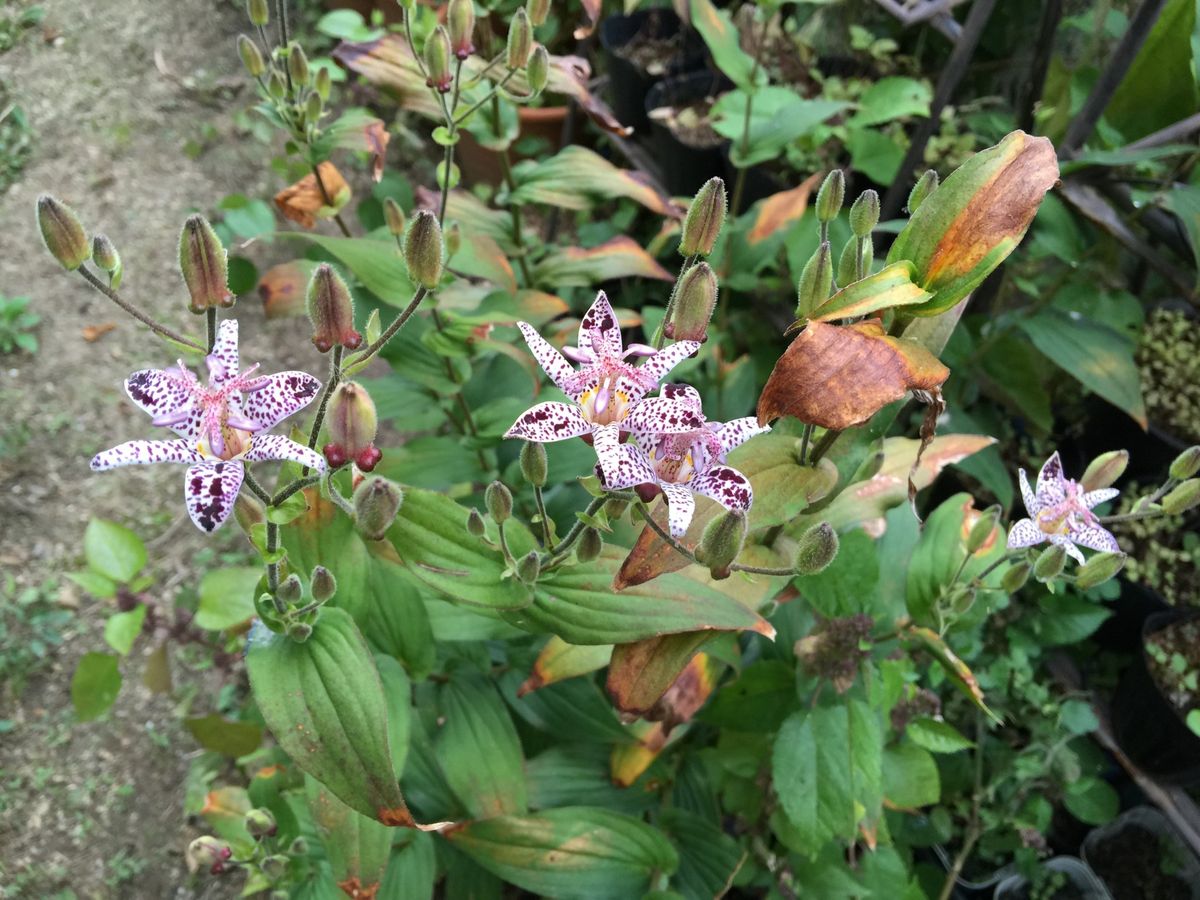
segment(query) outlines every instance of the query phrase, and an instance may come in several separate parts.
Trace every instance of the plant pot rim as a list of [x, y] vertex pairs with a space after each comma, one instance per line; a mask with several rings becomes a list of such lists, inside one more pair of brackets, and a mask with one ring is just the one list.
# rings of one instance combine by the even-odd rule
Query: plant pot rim
[[1200, 859], [1182, 838], [1168, 818], [1156, 807], [1146, 804], [1142, 804], [1125, 811], [1109, 822], [1095, 828], [1086, 837], [1081, 847], [1081, 857], [1089, 864], [1089, 848], [1094, 853], [1099, 842], [1118, 835], [1128, 827], [1137, 827], [1150, 832], [1160, 839], [1167, 838], [1177, 846], [1181, 858], [1185, 861], [1179, 878], [1187, 883], [1191, 889], [1193, 898], [1200, 896]]
[[[1112, 900], [1112, 896], [1107, 887], [1085, 861], [1077, 857], [1065, 856], [1056, 856], [1040, 863], [1041, 868], [1067, 873], [1082, 881], [1083, 884], [1075, 884], [1090, 895], [1091, 900]], [[994, 896], [995, 900], [1005, 900], [1013, 889], [1028, 883], [1028, 879], [1019, 872], [1005, 878], [996, 888]]]

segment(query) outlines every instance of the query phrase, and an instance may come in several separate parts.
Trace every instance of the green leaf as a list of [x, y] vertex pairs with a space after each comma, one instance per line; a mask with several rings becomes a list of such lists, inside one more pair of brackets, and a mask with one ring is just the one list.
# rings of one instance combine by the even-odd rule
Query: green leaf
[[[733, 91], [722, 96], [712, 108], [714, 130], [734, 142], [730, 158], [740, 169], [777, 157], [789, 144], [810, 132], [823, 122], [845, 109], [847, 104], [837, 101], [803, 99], [790, 88], [773, 86], [757, 89], [752, 96], [743, 91]], [[746, 108], [750, 102], [749, 144], [743, 155], [741, 143], [745, 126]]]
[[659, 215], [671, 214], [673, 209], [668, 198], [649, 185], [637, 172], [619, 168], [592, 150], [576, 145], [569, 145], [548, 159], [540, 159], [536, 162], [528, 161], [517, 166], [514, 172], [516, 187], [508, 199], [510, 204], [540, 203], [565, 209], [586, 210], [599, 201], [627, 197]]
[[745, 859], [745, 853], [735, 840], [715, 822], [705, 820], [683, 809], [671, 808], [663, 811], [659, 821], [679, 852], [680, 864], [671, 884], [684, 897], [721, 897]]
[[844, 287], [815, 309], [807, 318], [819, 321], [832, 321], [837, 319], [861, 317], [887, 309], [923, 303], [933, 295], [916, 286], [912, 280], [913, 266], [905, 260], [886, 267], [880, 271]]
[[587, 741], [593, 743], [627, 743], [633, 740], [629, 732], [620, 724], [610, 702], [603, 696], [590, 678], [575, 678], [542, 687], [521, 697], [517, 697], [516, 693], [521, 683], [521, 675], [513, 670], [503, 676], [500, 683], [504, 697], [512, 709], [533, 727], [560, 738], [567, 737], [574, 741]]
[[849, 128], [855, 129], [912, 116], [929, 116], [932, 89], [928, 81], [898, 76], [889, 76], [874, 82], [860, 96], [856, 113], [846, 123]]
[[[1165, 194], [1164, 201], [1167, 206], [1182, 222], [1189, 236], [1195, 258], [1200, 259], [1200, 185], [1182, 185], [1176, 184]], [[1198, 280], [1200, 280], [1200, 270], [1198, 270]]]
[[1060, 596], [1046, 595], [1038, 601], [1039, 612], [1033, 621], [1033, 627], [1041, 642], [1048, 646], [1072, 644], [1080, 642], [1095, 632], [1113, 613], [1103, 606], [1072, 594], [1065, 594]]
[[217, 207], [224, 212], [222, 223], [238, 238], [246, 240], [262, 236], [274, 230], [275, 218], [272, 208], [262, 200], [250, 199], [240, 194], [225, 197]]
[[1064, 702], [1060, 710], [1060, 721], [1063, 727], [1070, 733], [1074, 735], [1081, 735], [1090, 733], [1099, 727], [1099, 721], [1090, 703], [1083, 700], [1069, 700]]
[[862, 613], [873, 614], [879, 607], [878, 597], [880, 576], [877, 552], [874, 540], [862, 530], [855, 530], [841, 536], [839, 552], [830, 565], [818, 574], [797, 577], [793, 583], [810, 606], [825, 617], [847, 617]]
[[369, 561], [366, 603], [364, 613], [364, 632], [373, 647], [399, 660], [412, 678], [421, 680], [433, 669], [436, 653], [434, 637], [420, 582], [406, 569], [377, 555], [372, 555]]
[[388, 866], [393, 830], [374, 819], [362, 815], [344, 803], [313, 777], [305, 777], [305, 792], [313, 820], [337, 884], [357, 883], [363, 895], [374, 896]]
[[716, 8], [710, 0], [690, 0], [690, 20], [705, 42], [718, 69], [743, 90], [751, 90], [754, 84], [753, 74], [756, 68], [753, 57], [741, 49], [738, 30], [732, 22], [729, 11]]
[[376, 40], [386, 34], [384, 30], [370, 27], [366, 24], [361, 13], [351, 9], [337, 9], [324, 14], [316, 24], [317, 31], [334, 38], [352, 42], [367, 42]]
[[266, 511], [266, 516], [269, 521], [279, 525], [286, 525], [305, 513], [308, 508], [305, 496], [303, 491], [297, 491], [278, 506], [269, 506]]
[[146, 564], [147, 560], [146, 548], [140, 538], [132, 531], [111, 521], [92, 518], [84, 532], [84, 551], [89, 567], [97, 573], [119, 584], [131, 582]]
[[956, 728], [948, 723], [928, 717], [918, 717], [908, 722], [906, 729], [907, 736], [914, 744], [931, 752], [949, 754], [973, 747], [974, 743], [961, 734]]
[[262, 569], [247, 567], [231, 567], [209, 571], [202, 579], [200, 586], [200, 599], [194, 622], [200, 627], [211, 630], [223, 630], [247, 621], [255, 616], [254, 600], [256, 590], [263, 573]]
[[1200, 710], [1193, 710], [1188, 713], [1186, 720], [1186, 723], [1191, 730], [1200, 737]]
[[278, 238], [306, 240], [317, 245], [343, 263], [368, 290], [384, 302], [394, 306], [408, 306], [416, 290], [408, 277], [406, 268], [393, 239], [351, 238], [323, 235], [313, 232], [276, 232]]
[[872, 129], [850, 130], [845, 144], [851, 155], [851, 165], [854, 170], [862, 172], [875, 182], [885, 184], [892, 182], [897, 176], [905, 154], [905, 147], [897, 143], [890, 135]]
[[393, 768], [398, 774], [404, 771], [411, 738], [412, 698], [412, 683], [408, 675], [398, 661], [388, 656], [376, 655], [374, 659], [387, 702], [387, 728]]
[[530, 808], [537, 810], [579, 805], [595, 806], [636, 815], [645, 811], [657, 802], [657, 794], [640, 781], [627, 788], [619, 787], [612, 782], [610, 763], [611, 748], [591, 743], [570, 743], [552, 746], [528, 762], [526, 766]]
[[653, 874], [672, 874], [678, 866], [678, 855], [662, 833], [637, 819], [608, 810], [586, 807], [565, 807], [524, 816], [506, 816], [470, 823], [446, 833], [446, 839], [496, 876], [524, 890], [566, 900], [626, 900], [645, 891]]
[[236, 759], [254, 752], [262, 744], [263, 728], [254, 722], [241, 721], [227, 719], [218, 714], [214, 713], [206, 716], [185, 719], [184, 725], [200, 745], [204, 748]]
[[227, 282], [229, 290], [236, 296], [246, 295], [252, 292], [258, 283], [258, 273], [257, 269], [252, 261], [242, 256], [230, 255], [228, 259], [228, 277]]
[[147, 610], [146, 605], [140, 605], [131, 610], [116, 613], [109, 617], [105, 624], [104, 635], [106, 643], [122, 656], [128, 655], [135, 640], [141, 632], [142, 626]]
[[77, 717], [81, 721], [93, 720], [104, 714], [113, 704], [121, 687], [122, 679], [118, 666], [118, 657], [112, 654], [89, 652], [80, 659], [73, 676], [71, 686], [72, 701]]
[[913, 809], [938, 803], [941, 794], [939, 773], [935, 759], [928, 751], [910, 741], [904, 741], [896, 745], [885, 748], [882, 760], [883, 795], [895, 806], [908, 809]]
[[403, 898], [407, 900], [432, 900], [437, 874], [436, 848], [433, 835], [415, 830], [406, 845], [393, 853], [378, 894], [379, 898]]
[[89, 570], [66, 573], [67, 578], [98, 599], [110, 599], [116, 595], [117, 586], [111, 579]]
[[1086, 387], [1127, 413], [1145, 428], [1147, 417], [1137, 366], [1134, 360], [1135, 345], [1131, 338], [1108, 327], [1077, 314], [1068, 314], [1055, 309], [1046, 309], [1035, 316], [1021, 320], [1019, 325], [1039, 351]]
[[1085, 823], [1093, 825], [1101, 825], [1113, 819], [1119, 811], [1120, 802], [1117, 794], [1113, 787], [1101, 779], [1090, 776], [1084, 776], [1067, 785], [1063, 799], [1068, 811], [1077, 818]]
[[352, 520], [329, 499], [320, 495], [314, 487], [304, 490], [310, 508], [306, 514], [297, 518], [281, 530], [282, 544], [286, 551], [289, 569], [305, 577], [318, 565], [326, 566], [337, 578], [337, 591], [331, 603], [351, 613], [360, 629], [367, 629], [371, 594], [369, 587], [371, 572], [370, 555]]
[[776, 730], [798, 705], [795, 672], [791, 666], [779, 660], [760, 660], [745, 668], [736, 680], [722, 686], [709, 703], [697, 716], [700, 720], [715, 726], [741, 732], [768, 732]]

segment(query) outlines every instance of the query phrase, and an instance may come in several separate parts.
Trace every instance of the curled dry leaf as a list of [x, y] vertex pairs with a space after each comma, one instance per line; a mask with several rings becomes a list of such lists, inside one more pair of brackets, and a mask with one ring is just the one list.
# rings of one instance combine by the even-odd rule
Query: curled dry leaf
[[809, 199], [813, 190], [819, 183], [823, 174], [818, 171], [792, 189], [777, 193], [762, 201], [753, 225], [746, 238], [748, 244], [752, 245], [757, 244], [783, 229], [800, 218], [807, 209]]
[[[307, 229], [315, 228], [317, 217], [331, 217], [349, 201], [351, 192], [349, 186], [333, 163], [327, 161], [319, 164], [318, 169], [324, 189], [314, 173], [306, 176], [299, 181], [279, 192], [274, 199], [276, 205], [284, 216]], [[325, 191], [330, 201], [326, 202]]]
[[108, 333], [116, 328], [116, 324], [112, 322], [107, 322], [102, 324], [85, 326], [82, 330], [82, 335], [85, 341], [91, 343], [95, 342]]

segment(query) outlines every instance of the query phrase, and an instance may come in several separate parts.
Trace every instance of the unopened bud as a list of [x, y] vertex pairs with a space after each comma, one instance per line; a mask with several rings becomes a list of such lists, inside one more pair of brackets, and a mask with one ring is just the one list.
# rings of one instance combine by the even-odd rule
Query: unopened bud
[[326, 353], [336, 344], [352, 350], [361, 346], [362, 336], [354, 327], [354, 302], [347, 284], [330, 264], [322, 263], [316, 267], [309, 283], [306, 298], [306, 310], [313, 327], [312, 342], [319, 352]]
[[[263, 874], [271, 881], [277, 881], [285, 875], [288, 869], [289, 861], [287, 857], [279, 854], [264, 857], [258, 865]], [[284, 897], [290, 897], [290, 893], [286, 891], [282, 893]]]
[[240, 492], [235, 502], [234, 515], [239, 526], [246, 534], [250, 536], [253, 526], [266, 523], [265, 508], [262, 503], [247, 492]]
[[74, 211], [50, 195], [40, 195], [36, 205], [37, 221], [46, 247], [53, 257], [68, 271], [76, 271], [91, 255], [91, 248], [81, 223]]
[[247, 12], [250, 22], [256, 26], [266, 26], [269, 22], [269, 9], [268, 0], [248, 0], [247, 5]]
[[908, 197], [907, 208], [910, 215], [916, 212], [922, 203], [932, 194], [939, 184], [939, 178], [935, 170], [930, 169], [925, 172], [913, 187]]
[[610, 499], [605, 502], [602, 508], [605, 515], [609, 521], [614, 521], [620, 519], [624, 514], [629, 505], [628, 501], [620, 499]]
[[374, 445], [378, 424], [375, 404], [366, 389], [354, 382], [345, 382], [336, 389], [329, 404], [327, 416], [331, 441], [322, 449], [327, 461], [333, 469], [352, 461], [364, 472], [370, 472], [378, 462], [382, 454]]
[[831, 293], [833, 281], [833, 266], [830, 243], [826, 241], [821, 244], [807, 263], [802, 271], [798, 287], [797, 318], [805, 318], [827, 300]]
[[1177, 456], [1170, 466], [1169, 476], [1174, 479], [1184, 480], [1194, 477], [1200, 470], [1200, 444], [1187, 449]]
[[829, 522], [822, 522], [809, 528], [799, 539], [795, 567], [797, 572], [804, 575], [811, 575], [821, 572], [831, 564], [839, 552], [840, 542], [838, 535]]
[[291, 42], [288, 47], [287, 61], [289, 73], [291, 77], [293, 88], [297, 90], [308, 85], [310, 73], [307, 57], [302, 47], [297, 42]]
[[857, 238], [851, 237], [845, 244], [839, 257], [836, 272], [836, 282], [839, 286], [844, 287], [858, 280], [857, 275], [857, 261], [858, 253], [857, 248], [860, 243]]
[[711, 253], [722, 228], [726, 215], [727, 208], [725, 183], [720, 177], [712, 177], [697, 192], [689, 208], [683, 225], [679, 251], [685, 257], [696, 255], [707, 256]]
[[468, 533], [475, 537], [483, 537], [486, 532], [486, 524], [482, 515], [477, 508], [472, 508], [468, 514], [466, 525]]
[[374, 477], [361, 482], [354, 493], [353, 500], [356, 513], [356, 520], [359, 531], [370, 540], [381, 540], [395, 520], [403, 501], [403, 492], [399, 486], [381, 477]]
[[391, 197], [386, 197], [383, 204], [385, 220], [390, 233], [394, 236], [403, 236], [406, 226], [406, 220], [404, 212], [396, 200]]
[[520, 454], [520, 465], [523, 476], [532, 486], [540, 488], [546, 484], [548, 468], [547, 454], [544, 445], [538, 442], [528, 441], [522, 447]]
[[276, 591], [277, 597], [284, 602], [290, 604], [296, 603], [301, 599], [303, 592], [303, 586], [298, 574], [292, 573], [280, 583]]
[[537, 27], [545, 23], [549, 14], [550, 6], [550, 0], [527, 0], [526, 9], [528, 17], [532, 26]]
[[1012, 565], [1005, 573], [1001, 581], [1001, 587], [1007, 594], [1013, 594], [1020, 590], [1027, 582], [1033, 567], [1026, 561], [1021, 561]]
[[438, 26], [425, 42], [424, 57], [427, 74], [426, 85], [444, 93], [449, 91], [453, 82], [450, 64], [451, 48], [449, 35], [444, 26]]
[[1065, 549], [1058, 545], [1052, 545], [1041, 552], [1033, 566], [1033, 574], [1036, 579], [1043, 582], [1048, 582], [1059, 576], [1065, 567], [1067, 556]]
[[266, 68], [264, 59], [258, 47], [253, 40], [245, 35], [238, 35], [238, 50], [244, 66], [249, 74], [256, 78], [262, 75]]
[[998, 506], [992, 506], [982, 512], [969, 531], [966, 541], [966, 549], [969, 554], [974, 554], [984, 546], [992, 536], [999, 522], [1002, 509]]
[[499, 524], [507, 520], [512, 515], [513, 501], [512, 494], [504, 484], [498, 481], [492, 481], [485, 490], [485, 506], [492, 519]]
[[1192, 478], [1181, 483], [1162, 498], [1161, 505], [1163, 512], [1168, 515], [1177, 515], [1188, 511], [1200, 504], [1200, 479]]
[[311, 625], [304, 622], [293, 622], [287, 625], [286, 633], [289, 638], [298, 643], [304, 643], [312, 634], [313, 629]]
[[855, 236], [862, 238], [868, 237], [879, 222], [880, 214], [880, 198], [876, 191], [870, 189], [863, 192], [852, 204], [849, 215], [849, 221], [851, 229]]
[[827, 175], [818, 191], [815, 211], [818, 222], [825, 224], [835, 219], [843, 206], [845, 193], [845, 176], [841, 169], [834, 169]]
[[286, 85], [278, 71], [272, 70], [267, 82], [267, 90], [271, 97], [278, 100], [283, 98], [286, 93]]
[[462, 232], [458, 221], [453, 221], [444, 229], [444, 240], [447, 259], [451, 258], [457, 253], [461, 246], [462, 240]]
[[203, 216], [193, 215], [186, 220], [181, 232], [179, 247], [179, 266], [190, 296], [189, 310], [200, 315], [210, 308], [233, 306], [234, 298], [227, 286], [227, 253], [209, 222]]
[[716, 274], [706, 262], [702, 262], [687, 269], [678, 285], [674, 315], [668, 325], [668, 336], [675, 340], [693, 340], [703, 342], [707, 340], [707, 327], [711, 319], [718, 300], [718, 284]]
[[328, 66], [322, 66], [316, 73], [314, 77], [314, 89], [322, 101], [328, 101], [332, 90], [332, 78], [330, 70]]
[[528, 60], [532, 47], [532, 29], [528, 15], [524, 9], [520, 8], [515, 13], [509, 27], [506, 51], [506, 61], [509, 69], [516, 70], [524, 68]]
[[576, 549], [576, 556], [579, 562], [590, 562], [599, 556], [603, 547], [603, 539], [598, 529], [588, 526], [584, 530], [579, 539]]
[[323, 566], [317, 565], [312, 571], [310, 578], [310, 592], [313, 600], [319, 603], [325, 603], [335, 595], [337, 589], [336, 580], [331, 572]]
[[1117, 450], [1104, 453], [1095, 458], [1087, 467], [1079, 483], [1085, 492], [1093, 491], [1111, 486], [1123, 475], [1129, 460], [1129, 453], [1125, 450]]
[[290, 844], [287, 853], [292, 856], [303, 856], [307, 855], [309, 848], [308, 844], [305, 838], [301, 837], [297, 837]]
[[517, 562], [516, 571], [519, 579], [526, 585], [531, 585], [535, 583], [540, 573], [540, 559], [537, 551], [531, 551]]
[[277, 830], [276, 820], [269, 810], [261, 808], [255, 808], [248, 811], [244, 818], [244, 825], [248, 833], [255, 838], [273, 836]]
[[447, 20], [452, 51], [459, 60], [466, 60], [474, 51], [473, 36], [476, 19], [473, 0], [450, 0], [447, 13]]
[[539, 43], [535, 45], [529, 57], [526, 68], [526, 80], [532, 93], [536, 95], [541, 93], [548, 81], [549, 71], [549, 55], [545, 46]]
[[428, 290], [436, 289], [441, 279], [443, 269], [444, 249], [441, 227], [436, 216], [430, 210], [420, 210], [414, 216], [405, 239], [404, 254], [409, 273], [413, 279]]
[[114, 288], [119, 286], [123, 269], [121, 258], [115, 246], [107, 236], [102, 234], [98, 234], [93, 237], [92, 246], [92, 257], [97, 266], [110, 275], [110, 285]]
[[728, 577], [730, 573], [730, 567], [741, 551], [744, 544], [748, 528], [746, 516], [741, 512], [727, 510], [719, 515], [706, 526], [696, 553], [696, 559], [710, 569], [710, 574], [713, 578], [720, 579]]
[[317, 92], [313, 92], [308, 95], [305, 104], [305, 110], [304, 115], [306, 124], [315, 127], [319, 122], [323, 109], [323, 102], [321, 97]]
[[225, 871], [225, 865], [232, 855], [232, 848], [228, 843], [212, 836], [205, 835], [196, 839], [189, 844], [185, 856], [189, 870], [194, 873], [202, 869], [206, 870], [213, 874], [219, 874]]
[[1116, 552], [1100, 552], [1093, 556], [1082, 566], [1076, 570], [1076, 587], [1082, 590], [1087, 590], [1109, 581], [1119, 573], [1126, 563], [1127, 558], [1124, 553]]

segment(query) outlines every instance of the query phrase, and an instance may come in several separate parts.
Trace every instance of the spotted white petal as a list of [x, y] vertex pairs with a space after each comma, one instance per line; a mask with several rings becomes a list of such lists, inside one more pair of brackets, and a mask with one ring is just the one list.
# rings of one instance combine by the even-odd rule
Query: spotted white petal
[[593, 427], [583, 416], [576, 406], [554, 401], [547, 401], [536, 405], [520, 415], [514, 424], [505, 434], [505, 438], [518, 438], [541, 443], [553, 442], [583, 435], [592, 431]]
[[1031, 516], [1035, 516], [1041, 509], [1043, 505], [1039, 500], [1037, 495], [1031, 487], [1024, 469], [1019, 469], [1018, 478], [1023, 501], [1027, 511]]
[[238, 460], [225, 461], [206, 459], [187, 470], [185, 481], [185, 503], [192, 521], [203, 531], [210, 533], [220, 527], [231, 514], [244, 477], [244, 465]]
[[749, 480], [739, 471], [729, 466], [717, 465], [709, 468], [705, 473], [694, 478], [689, 485], [691, 489], [716, 501], [728, 510], [742, 512], [749, 511], [753, 501], [753, 491]]
[[727, 422], [718, 426], [716, 433], [723, 453], [728, 453], [755, 436], [770, 431], [770, 427], [759, 424], [756, 417], [744, 417]]
[[620, 464], [623, 457], [621, 449], [620, 426], [616, 424], [599, 426], [592, 425], [593, 445], [603, 477], [607, 483], [612, 483], [618, 480], [620, 476]]
[[1084, 493], [1080, 500], [1087, 509], [1091, 509], [1118, 496], [1120, 492], [1117, 488], [1104, 488]]
[[1045, 540], [1046, 536], [1033, 520], [1027, 518], [1018, 521], [1012, 525], [1008, 535], [1007, 544], [1008, 549], [1018, 549], [1036, 545]]
[[1122, 552], [1117, 540], [1110, 532], [1098, 525], [1090, 525], [1072, 529], [1069, 533], [1069, 539], [1074, 543], [1092, 550], [1107, 552]]
[[695, 501], [692, 491], [688, 485], [673, 483], [661, 483], [661, 487], [668, 505], [668, 522], [670, 534], [676, 538], [680, 538], [686, 533], [694, 515]]
[[647, 483], [658, 484], [658, 479], [644, 450], [636, 444], [626, 442], [619, 446], [620, 456], [615, 481], [608, 482], [598, 464], [595, 469], [602, 481], [604, 488], [608, 490], [621, 490]]
[[531, 352], [541, 367], [556, 385], [566, 393], [572, 393], [568, 388], [571, 378], [577, 373], [568, 360], [550, 344], [527, 322], [519, 322], [518, 326]]
[[186, 440], [133, 440], [96, 454], [91, 461], [90, 466], [93, 471], [102, 471], [129, 465], [167, 463], [195, 463], [205, 458], [198, 452], [193, 442]]
[[324, 457], [319, 453], [282, 435], [270, 434], [258, 434], [251, 439], [251, 445], [242, 458], [247, 461], [289, 460], [320, 472], [325, 471], [326, 465]]
[[1056, 450], [1047, 460], [1039, 473], [1036, 490], [1040, 503], [1045, 507], [1061, 502], [1065, 497], [1064, 479], [1062, 465], [1059, 454]]
[[237, 375], [239, 370], [238, 331], [238, 323], [236, 319], [225, 319], [220, 323], [212, 352], [205, 358], [209, 371], [209, 381], [212, 386], [219, 386]]
[[698, 391], [690, 385], [679, 383], [668, 383], [661, 386], [659, 396], [667, 399], [679, 401], [684, 405], [698, 413], [702, 412], [702, 400]]
[[693, 341], [679, 341], [663, 349], [640, 366], [637, 371], [647, 385], [647, 392], [656, 384], [681, 361], [697, 351], [701, 346], [699, 342]]
[[1071, 557], [1081, 564], [1085, 562], [1085, 558], [1081, 551], [1077, 548], [1073, 542], [1073, 538], [1065, 535], [1056, 534], [1052, 534], [1047, 536], [1052, 543], [1063, 548], [1067, 553]]
[[659, 396], [640, 400], [633, 404], [621, 424], [623, 428], [640, 436], [669, 433], [684, 433], [701, 430], [705, 424], [704, 416], [683, 402]]
[[286, 418], [308, 405], [316, 397], [322, 383], [313, 376], [301, 371], [285, 371], [253, 380], [240, 402], [241, 411], [249, 419], [257, 423], [260, 430], [268, 430]]
[[132, 401], [153, 418], [156, 425], [170, 428], [183, 437], [195, 439], [198, 435], [199, 414], [194, 401], [192, 386], [196, 384], [194, 376], [180, 369], [175, 368], [164, 370], [149, 369], [136, 371], [125, 380], [125, 389]]
[[604, 292], [600, 291], [592, 305], [583, 316], [579, 329], [577, 345], [582, 349], [590, 349], [597, 358], [611, 357], [618, 359], [622, 358], [623, 345], [617, 318]]

